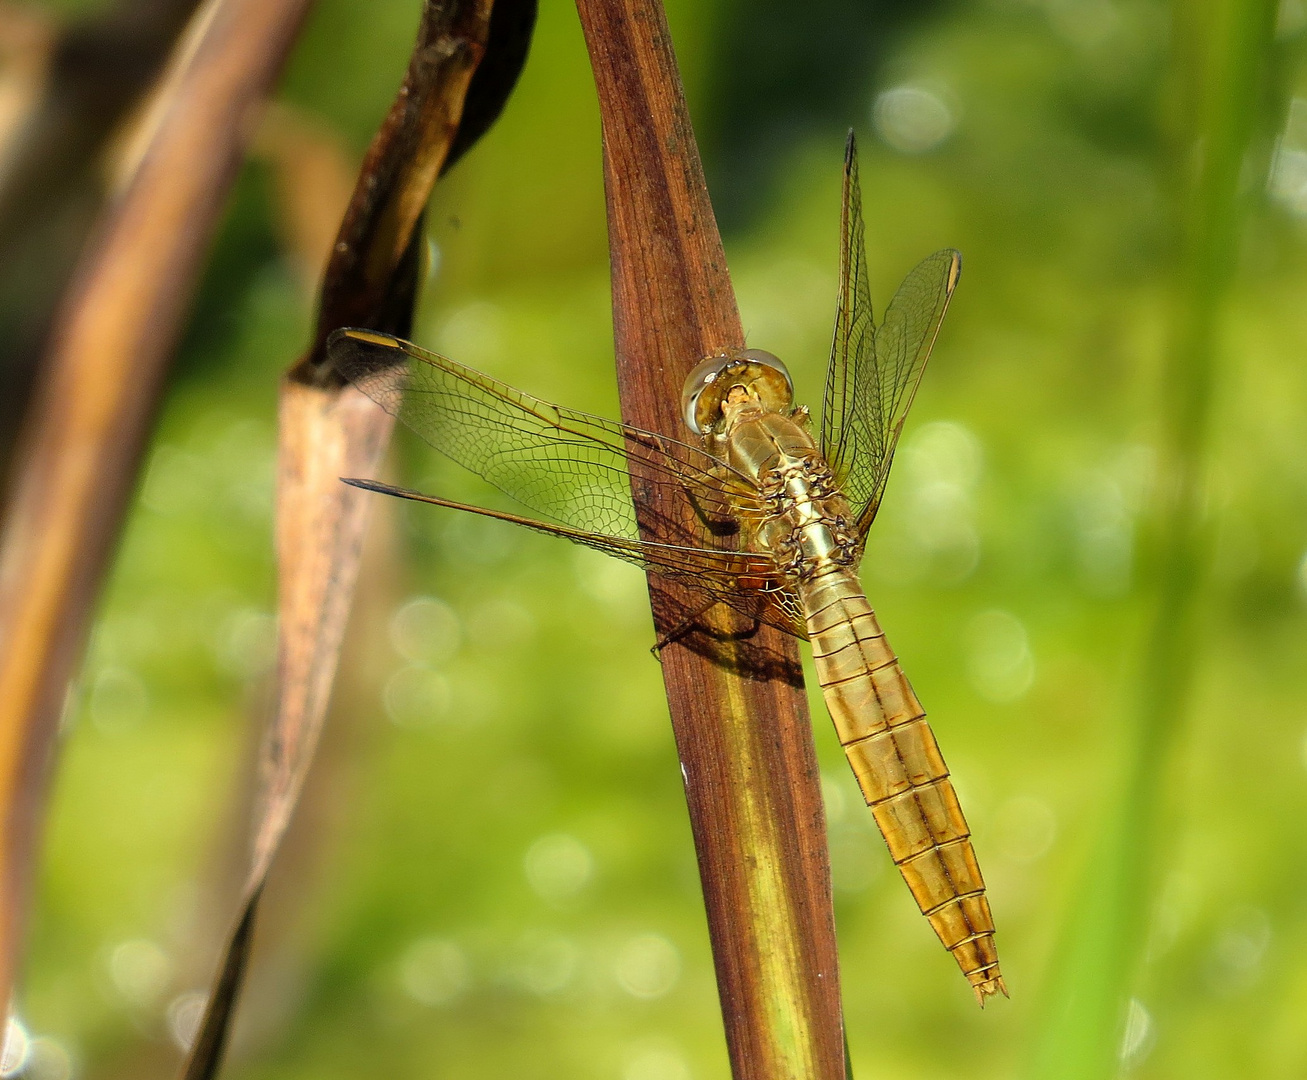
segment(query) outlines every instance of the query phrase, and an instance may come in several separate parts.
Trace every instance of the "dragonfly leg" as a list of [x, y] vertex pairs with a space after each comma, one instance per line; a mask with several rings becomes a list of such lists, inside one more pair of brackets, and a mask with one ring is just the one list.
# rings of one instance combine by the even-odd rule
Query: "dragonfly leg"
[[[728, 630], [712, 627], [701, 622], [702, 617], [725, 602], [719, 599], [714, 599], [681, 620], [672, 630], [661, 636], [651, 650], [652, 654], [661, 661], [661, 649], [698, 630], [707, 638], [717, 642], [746, 641], [755, 636], [764, 624], [755, 616], [743, 616], [750, 621], [745, 629]], [[735, 613], [733, 606], [726, 609]]]
[[[701, 618], [716, 607], [723, 601], [713, 597], [704, 605], [682, 619], [673, 629], [662, 635], [651, 649], [653, 656], [661, 662], [661, 652], [666, 646], [675, 642], [695, 630]], [[707, 629], [699, 625], [698, 629]]]

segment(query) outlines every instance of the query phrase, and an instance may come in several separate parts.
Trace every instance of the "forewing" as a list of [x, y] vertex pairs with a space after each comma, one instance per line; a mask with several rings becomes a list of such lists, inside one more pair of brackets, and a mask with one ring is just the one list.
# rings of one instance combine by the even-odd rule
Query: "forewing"
[[932, 254], [911, 271], [895, 295], [879, 328], [874, 328], [868, 281], [856, 144], [850, 130], [845, 158], [841, 239], [840, 294], [822, 412], [821, 447], [854, 511], [863, 534], [877, 512], [902, 426], [918, 386], [961, 269], [960, 253], [949, 249]]
[[[866, 397], [866, 383], [875, 377], [873, 346], [873, 314], [869, 290], [855, 137], [850, 129], [846, 145], [842, 207], [840, 261], [840, 284], [837, 314], [825, 388], [821, 422], [821, 447], [839, 482], [845, 485], [849, 476], [858, 472], [859, 457], [876, 451], [875, 445], [882, 427], [877, 416], [860, 403], [859, 395]], [[876, 401], [873, 394], [867, 404]]]
[[626, 542], [641, 540], [630, 480], [633, 470], [646, 494], [641, 504], [664, 508], [664, 518], [654, 525], [660, 537], [677, 544], [729, 550], [734, 547], [741, 517], [762, 512], [764, 504], [751, 481], [700, 449], [664, 436], [547, 403], [455, 362], [388, 335], [358, 330], [341, 330], [329, 339], [329, 355], [337, 371], [435, 448], [526, 506], [566, 528]]

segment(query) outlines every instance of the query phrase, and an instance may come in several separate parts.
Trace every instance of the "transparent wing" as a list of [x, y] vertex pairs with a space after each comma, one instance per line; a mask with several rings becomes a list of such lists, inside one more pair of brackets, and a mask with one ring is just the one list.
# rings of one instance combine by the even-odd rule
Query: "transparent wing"
[[[329, 355], [335, 370], [438, 450], [550, 521], [535, 521], [365, 481], [359, 486], [508, 520], [627, 559], [792, 632], [797, 630], [784, 608], [791, 603], [770, 556], [740, 549], [749, 519], [765, 513], [763, 498], [749, 479], [700, 449], [667, 437], [545, 402], [439, 355], [387, 335], [361, 330], [340, 330], [329, 339]], [[664, 543], [649, 543], [641, 538], [640, 525], [652, 526]], [[632, 473], [644, 495], [639, 516], [632, 498]]]
[[950, 298], [961, 272], [961, 255], [948, 248], [927, 257], [910, 272], [896, 292], [874, 337], [874, 380], [877, 402], [867, 410], [879, 419], [878, 438], [874, 454], [860, 454], [847, 480], [846, 492], [851, 498], [863, 533], [877, 512], [900, 434], [940, 328]]
[[684, 546], [729, 547], [743, 517], [764, 512], [762, 498], [752, 481], [701, 449], [661, 435], [545, 402], [464, 366], [399, 339], [369, 331], [342, 330], [329, 339], [329, 357], [338, 372], [439, 451], [546, 518], [575, 529], [632, 540], [641, 538], [632, 494], [632, 471], [639, 479], [648, 504], [665, 508], [656, 534]]
[[842, 206], [839, 299], [821, 417], [821, 447], [842, 487], [857, 467], [859, 456], [876, 443], [879, 424], [871, 411], [858, 405], [857, 396], [863, 390], [869, 373], [874, 371], [873, 312], [869, 290], [855, 138], [850, 129], [846, 144]]
[[857, 515], [859, 529], [864, 533], [877, 512], [900, 433], [960, 274], [961, 255], [950, 248], [929, 255], [909, 273], [894, 296], [879, 327], [873, 328], [865, 261], [865, 244], [855, 145], [851, 133], [846, 151], [840, 297], [822, 417], [822, 447]]
[[799, 597], [787, 587], [772, 558], [758, 553], [665, 544], [602, 534], [539, 521], [445, 499], [367, 479], [342, 478], [352, 486], [438, 506], [461, 510], [524, 526], [547, 535], [561, 537], [656, 572], [683, 585], [697, 595], [727, 604], [750, 617], [769, 623], [799, 637], [808, 637]]

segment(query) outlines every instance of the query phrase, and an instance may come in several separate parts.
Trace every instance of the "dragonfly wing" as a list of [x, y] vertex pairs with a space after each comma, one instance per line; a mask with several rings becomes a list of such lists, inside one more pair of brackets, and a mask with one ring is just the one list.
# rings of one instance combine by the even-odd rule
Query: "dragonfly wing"
[[866, 381], [874, 373], [873, 314], [869, 290], [855, 138], [850, 129], [846, 145], [842, 207], [840, 261], [840, 287], [837, 314], [824, 394], [821, 422], [821, 446], [841, 486], [857, 468], [859, 455], [874, 451], [873, 443], [881, 427], [865, 407], [859, 407], [858, 395], [865, 392]]
[[961, 270], [961, 253], [947, 248], [928, 256], [910, 272], [895, 294], [874, 337], [875, 368], [879, 402], [875, 412], [882, 425], [878, 456], [867, 461], [863, 470], [855, 470], [853, 481], [860, 493], [853, 503], [864, 536], [878, 509], [900, 434], [933, 347]]
[[461, 510], [517, 524], [548, 535], [561, 537], [655, 572], [717, 602], [725, 603], [751, 618], [767, 622], [804, 639], [807, 635], [798, 596], [787, 588], [773, 561], [766, 555], [715, 548], [682, 546], [603, 534], [564, 525], [538, 521], [508, 513], [465, 504], [366, 479], [344, 478], [345, 484], [424, 503]]
[[438, 450], [546, 518], [574, 530], [628, 540], [640, 540], [640, 524], [632, 495], [632, 474], [648, 495], [641, 503], [664, 508], [665, 517], [655, 524], [659, 536], [673, 543], [730, 549], [742, 516], [764, 511], [762, 498], [753, 482], [701, 449], [670, 438], [542, 401], [446, 358], [391, 336], [348, 328], [334, 333], [328, 343], [329, 357], [339, 373]]
[[960, 274], [961, 254], [951, 249], [935, 252], [912, 270], [896, 292], [879, 327], [874, 327], [866, 270], [865, 239], [855, 142], [850, 132], [846, 152], [842, 222], [840, 297], [822, 415], [822, 448], [856, 514], [863, 535], [876, 514], [900, 433]]

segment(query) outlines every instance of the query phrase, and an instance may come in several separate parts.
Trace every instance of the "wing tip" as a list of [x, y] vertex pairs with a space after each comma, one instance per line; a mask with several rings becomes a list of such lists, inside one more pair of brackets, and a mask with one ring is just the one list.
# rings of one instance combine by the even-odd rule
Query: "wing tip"
[[345, 484], [356, 488], [383, 493], [389, 493], [391, 489], [377, 481], [364, 478], [340, 477], [340, 481]]
[[953, 292], [961, 276], [963, 257], [959, 250], [949, 247], [934, 252], [921, 261], [914, 270], [924, 270], [930, 266], [932, 274], [936, 272], [933, 268], [937, 266], [943, 261], [947, 261], [948, 265], [943, 283], [946, 296]]
[[401, 342], [399, 338], [383, 332], [353, 327], [343, 327], [335, 330], [328, 336], [328, 346], [344, 339], [348, 339], [390, 348], [401, 348]]
[[326, 347], [329, 364], [344, 381], [352, 383], [388, 411], [395, 412], [395, 407], [378, 397], [368, 386], [373, 377], [405, 368], [412, 347], [401, 339], [386, 333], [363, 328], [343, 327], [335, 330], [327, 336]]

